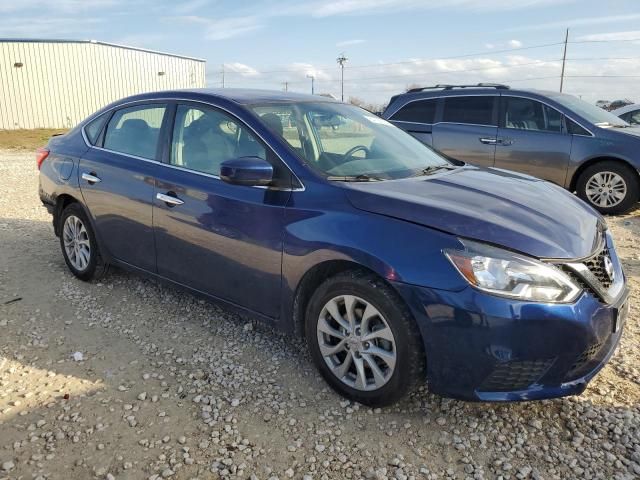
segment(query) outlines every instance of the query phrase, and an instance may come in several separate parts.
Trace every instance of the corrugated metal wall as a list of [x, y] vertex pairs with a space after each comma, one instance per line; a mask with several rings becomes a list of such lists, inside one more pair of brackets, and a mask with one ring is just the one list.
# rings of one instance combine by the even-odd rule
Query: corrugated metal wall
[[[0, 41], [0, 129], [69, 128], [74, 126], [90, 114], [114, 100], [133, 94], [151, 91], [182, 88], [197, 88], [205, 86], [205, 61], [90, 42], [72, 42]], [[15, 63], [22, 63], [21, 67], [16, 67]]]

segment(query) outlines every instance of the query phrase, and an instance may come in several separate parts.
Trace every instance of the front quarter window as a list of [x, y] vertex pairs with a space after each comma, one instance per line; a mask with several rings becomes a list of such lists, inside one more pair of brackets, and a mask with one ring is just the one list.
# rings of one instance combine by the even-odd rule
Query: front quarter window
[[404, 178], [437, 166], [451, 166], [444, 158], [411, 136], [385, 120], [358, 107], [330, 102], [300, 102], [281, 105], [276, 104], [254, 105], [252, 109], [259, 119], [274, 133], [281, 137], [306, 165], [332, 179], [380, 180]]

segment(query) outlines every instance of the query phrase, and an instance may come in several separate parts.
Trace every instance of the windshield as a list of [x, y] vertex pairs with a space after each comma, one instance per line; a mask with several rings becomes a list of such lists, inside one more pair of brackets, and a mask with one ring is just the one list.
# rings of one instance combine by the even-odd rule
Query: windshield
[[296, 103], [255, 105], [250, 107], [270, 129], [284, 139], [306, 164], [333, 180], [381, 180], [402, 178], [428, 172], [437, 168], [452, 166], [444, 158], [411, 136], [381, 118], [358, 107], [338, 103], [320, 102], [302, 102]]
[[624, 127], [629, 125], [626, 122], [613, 114], [595, 105], [590, 104], [574, 96], [565, 94], [561, 94], [551, 97], [556, 101], [567, 108], [573, 111], [587, 120], [598, 126], [619, 126]]

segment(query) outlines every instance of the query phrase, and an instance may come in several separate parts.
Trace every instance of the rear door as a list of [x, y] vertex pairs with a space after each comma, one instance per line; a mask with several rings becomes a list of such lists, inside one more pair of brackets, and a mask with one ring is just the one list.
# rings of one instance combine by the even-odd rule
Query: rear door
[[564, 186], [571, 153], [572, 139], [564, 127], [563, 114], [551, 107], [537, 100], [521, 97], [502, 95], [499, 126], [495, 158], [495, 166], [524, 173], [547, 180]]
[[451, 158], [476, 165], [490, 167], [494, 165], [497, 137], [497, 115], [498, 95], [469, 95], [465, 96], [447, 96], [443, 98], [443, 103], [441, 119], [433, 127], [432, 133], [433, 139], [433, 147]]
[[116, 259], [131, 265], [150, 271], [155, 271], [155, 248], [153, 235], [152, 212], [155, 176], [158, 166], [158, 154], [159, 140], [166, 109], [164, 104], [153, 103], [123, 108], [115, 111], [93, 145], [80, 161], [79, 180], [82, 195], [92, 217], [102, 246]]

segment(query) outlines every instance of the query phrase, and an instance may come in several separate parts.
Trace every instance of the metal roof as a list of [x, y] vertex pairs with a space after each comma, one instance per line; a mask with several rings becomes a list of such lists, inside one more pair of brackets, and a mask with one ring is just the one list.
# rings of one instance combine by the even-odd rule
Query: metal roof
[[171, 53], [136, 47], [94, 40], [59, 39], [37, 39], [15, 38], [0, 38], [0, 43], [69, 43], [94, 44], [125, 49], [138, 51], [155, 54], [180, 58], [202, 62], [206, 62], [205, 59]]

